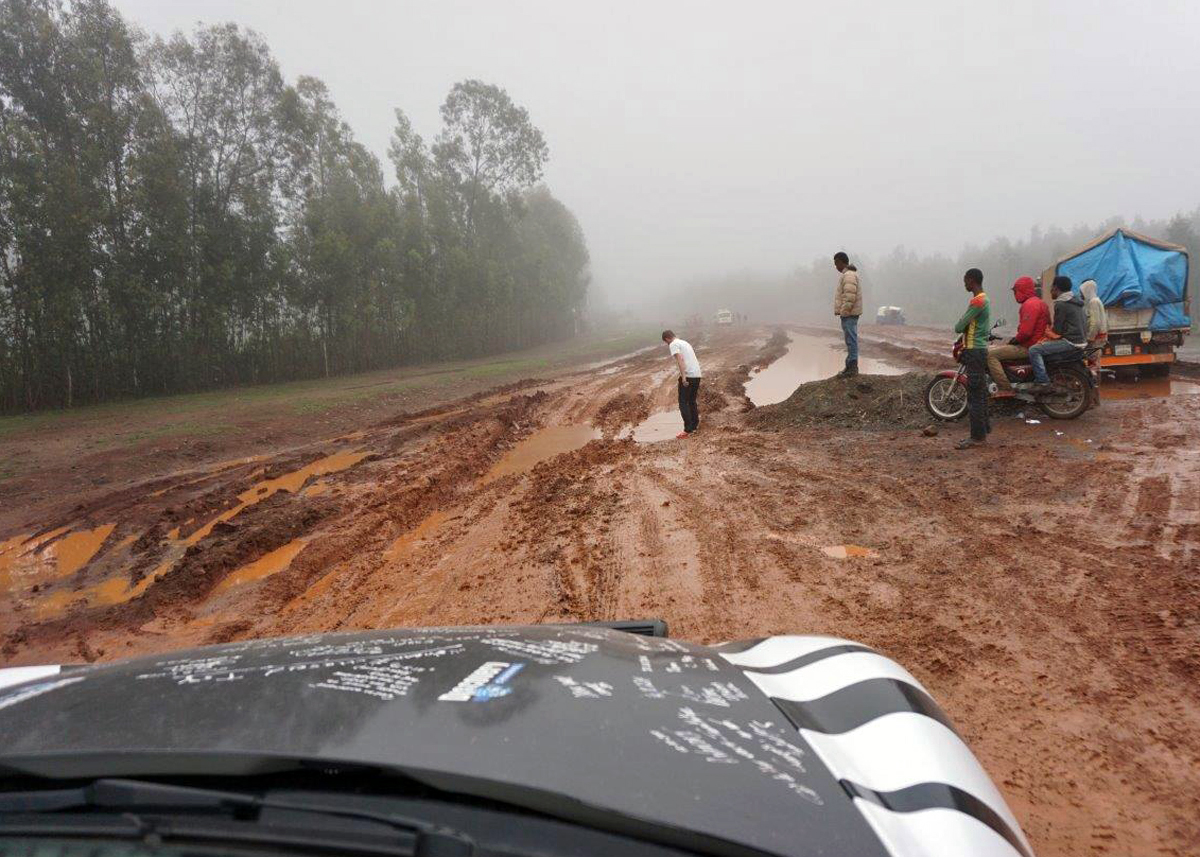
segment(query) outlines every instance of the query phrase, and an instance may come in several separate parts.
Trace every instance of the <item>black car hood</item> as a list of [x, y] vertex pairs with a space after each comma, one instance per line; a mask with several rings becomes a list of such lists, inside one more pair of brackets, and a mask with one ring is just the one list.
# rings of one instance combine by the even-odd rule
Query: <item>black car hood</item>
[[249, 641], [69, 671], [0, 691], [0, 767], [48, 776], [250, 773], [267, 758], [363, 764], [407, 773], [434, 785], [586, 821], [621, 819], [676, 834], [681, 831], [762, 851], [795, 855], [884, 855], [883, 847], [836, 779], [780, 711], [743, 673], [710, 648], [600, 628], [538, 626], [326, 634], [298, 638]]

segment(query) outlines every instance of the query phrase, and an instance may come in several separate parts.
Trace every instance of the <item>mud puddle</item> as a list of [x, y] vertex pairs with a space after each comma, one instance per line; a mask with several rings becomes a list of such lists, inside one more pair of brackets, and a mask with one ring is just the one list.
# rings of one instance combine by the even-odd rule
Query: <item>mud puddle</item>
[[590, 363], [582, 367], [580, 371], [594, 371], [604, 369], [597, 374], [605, 375], [613, 374], [621, 368], [618, 364], [626, 362], [648, 352], [655, 350], [659, 346], [649, 345], [616, 357], [607, 358]]
[[826, 556], [837, 559], [862, 558], [875, 558], [878, 556], [877, 552], [869, 548], [858, 545], [848, 544], [842, 544], [838, 545], [825, 546], [820, 549]]
[[183, 555], [183, 543], [174, 543], [167, 558], [148, 573], [136, 585], [131, 585], [124, 575], [109, 578], [99, 583], [81, 589], [69, 590], [59, 589], [39, 597], [36, 606], [37, 615], [41, 620], [61, 615], [74, 605], [81, 604], [89, 608], [113, 605], [129, 601], [141, 595], [158, 579], [172, 568]]
[[[841, 371], [845, 364], [844, 346], [828, 338], [794, 333], [789, 335], [789, 343], [787, 352], [749, 380], [745, 386], [746, 394], [756, 407], [785, 401], [801, 384], [831, 377]], [[904, 370], [881, 360], [859, 356], [859, 371], [864, 374], [889, 375], [903, 374]]]
[[490, 469], [482, 481], [487, 483], [507, 475], [523, 473], [540, 463], [561, 454], [579, 449], [590, 441], [601, 437], [601, 432], [590, 426], [552, 426], [540, 429], [521, 441]]
[[1200, 394], [1200, 383], [1187, 379], [1168, 377], [1145, 378], [1134, 381], [1115, 381], [1105, 380], [1100, 383], [1101, 400], [1123, 400], [1157, 398], [1180, 395], [1191, 395]]
[[269, 552], [258, 559], [240, 567], [223, 579], [214, 590], [212, 594], [218, 594], [241, 585], [262, 579], [287, 568], [295, 557], [308, 545], [309, 538], [298, 538], [279, 548]]
[[673, 439], [683, 430], [682, 416], [678, 410], [668, 410], [655, 413], [634, 427], [623, 432], [618, 436], [623, 438], [632, 436], [633, 440], [638, 443], [653, 443]]
[[18, 582], [32, 582], [49, 577], [58, 578], [68, 576], [81, 568], [96, 555], [115, 528], [115, 522], [91, 529], [68, 532], [69, 527], [61, 527], [47, 534], [31, 546], [26, 543], [27, 536], [18, 536], [0, 543], [0, 591], [6, 591]]
[[270, 497], [281, 490], [295, 494], [310, 477], [326, 475], [344, 470], [362, 461], [369, 453], [364, 451], [345, 451], [326, 456], [304, 467], [275, 478], [262, 481], [238, 495], [239, 503], [208, 522], [189, 535], [185, 540], [186, 545], [193, 545], [209, 534], [216, 524], [230, 520], [246, 508]]
[[395, 539], [384, 552], [383, 557], [386, 562], [392, 562], [403, 556], [419, 541], [423, 541], [449, 517], [449, 513], [440, 510], [432, 513], [420, 522], [417, 526]]

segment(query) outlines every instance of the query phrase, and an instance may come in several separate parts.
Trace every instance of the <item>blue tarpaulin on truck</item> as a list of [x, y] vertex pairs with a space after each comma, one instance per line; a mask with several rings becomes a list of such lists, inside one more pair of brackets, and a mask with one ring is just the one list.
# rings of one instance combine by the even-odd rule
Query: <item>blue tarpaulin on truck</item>
[[1057, 266], [1057, 274], [1068, 276], [1077, 285], [1089, 279], [1096, 280], [1098, 295], [1107, 307], [1120, 307], [1131, 310], [1153, 309], [1150, 326], [1153, 331], [1190, 327], [1190, 320], [1187, 309], [1188, 255], [1184, 248], [1144, 237], [1119, 228], [1080, 251], [1061, 260]]

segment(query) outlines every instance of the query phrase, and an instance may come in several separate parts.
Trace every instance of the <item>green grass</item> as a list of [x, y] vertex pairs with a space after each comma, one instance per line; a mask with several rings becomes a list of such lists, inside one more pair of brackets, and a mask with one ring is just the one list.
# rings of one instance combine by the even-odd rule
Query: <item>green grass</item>
[[93, 426], [102, 433], [108, 423], [120, 423], [98, 446], [123, 447], [166, 437], [198, 437], [236, 430], [228, 421], [232, 413], [243, 412], [250, 416], [270, 415], [271, 411], [310, 416], [390, 395], [472, 381], [509, 380], [546, 375], [559, 367], [619, 356], [657, 342], [657, 331], [647, 328], [589, 333], [573, 340], [485, 358], [406, 366], [354, 375], [269, 384], [117, 402], [23, 415], [0, 417], [0, 441]]
[[97, 446], [105, 448], [131, 446], [145, 441], [173, 437], [189, 437], [196, 438], [216, 435], [235, 430], [237, 426], [226, 424], [185, 422], [157, 426], [141, 430], [119, 433], [111, 435], [96, 443]]

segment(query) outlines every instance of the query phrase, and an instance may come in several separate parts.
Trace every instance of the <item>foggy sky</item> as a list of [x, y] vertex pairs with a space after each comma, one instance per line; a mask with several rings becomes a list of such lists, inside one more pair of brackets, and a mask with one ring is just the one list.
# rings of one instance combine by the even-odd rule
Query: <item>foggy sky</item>
[[689, 277], [745, 268], [780, 271], [840, 248], [881, 256], [900, 243], [919, 252], [956, 254], [965, 243], [1024, 236], [1031, 227], [1098, 222], [1112, 215], [1165, 217], [1200, 203], [1200, 2], [1026, 2], [720, 2], [392, 2], [359, 0], [114, 0], [127, 19], [153, 34], [230, 20], [261, 32], [290, 82], [303, 73], [322, 78], [358, 138], [385, 160], [395, 106], [404, 109], [428, 141], [439, 129], [438, 107], [453, 83], [472, 76], [504, 87], [543, 131], [551, 148], [546, 183], [579, 217], [591, 250], [596, 286], [616, 305]]

